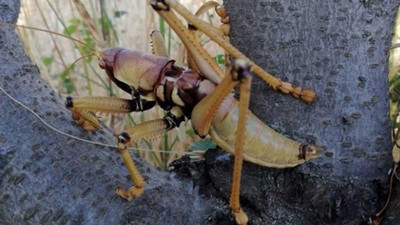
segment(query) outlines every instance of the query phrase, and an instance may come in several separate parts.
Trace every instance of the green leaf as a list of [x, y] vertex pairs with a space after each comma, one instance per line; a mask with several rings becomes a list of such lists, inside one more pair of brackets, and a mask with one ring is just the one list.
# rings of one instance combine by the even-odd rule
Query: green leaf
[[164, 18], [163, 20], [160, 16], [159, 21], [159, 29], [162, 36], [165, 41], [165, 23]]
[[69, 35], [73, 34], [76, 30], [76, 25], [70, 25], [68, 26], [64, 29], [63, 34], [68, 35]]
[[63, 84], [65, 88], [67, 93], [70, 94], [74, 91], [74, 88], [70, 79], [68, 78], [64, 80]]
[[60, 81], [62, 85], [66, 90], [67, 93], [69, 94], [73, 92], [74, 91], [74, 87], [71, 80], [68, 78], [68, 74], [75, 69], [74, 65], [70, 67], [70, 68], [63, 71], [60, 76]]
[[63, 71], [60, 76], [60, 80], [63, 81], [66, 79], [67, 79], [67, 77], [70, 72], [75, 70], [75, 65], [73, 65]]
[[398, 75], [394, 75], [390, 80], [389, 82], [389, 86], [392, 87], [393, 84], [394, 86], [394, 84], [398, 79]]
[[81, 24], [82, 21], [81, 20], [76, 18], [73, 18], [68, 21], [72, 24], [77, 25]]
[[195, 133], [193, 129], [189, 129], [191, 130], [188, 130], [187, 129], [186, 134], [191, 136], [195, 135]]
[[140, 115], [140, 119], [141, 123], [145, 122], [145, 114], [142, 112]]
[[203, 139], [205, 140], [200, 140], [196, 142], [191, 146], [190, 145], [189, 151], [198, 150], [202, 150], [207, 151], [205, 150], [211, 149], [216, 147], [216, 144], [212, 141], [209, 139]]
[[54, 57], [50, 56], [52, 57], [43, 57], [42, 60], [45, 66], [48, 66], [54, 61]]
[[[104, 33], [108, 40], [112, 35], [118, 42], [118, 36], [114, 28], [113, 24], [111, 20], [106, 13], [102, 18], [103, 19], [99, 19], [99, 23], [102, 24]], [[121, 11], [114, 12], [120, 16], [127, 13], [128, 12], [122, 11]], [[119, 12], [123, 14], [116, 13]]]
[[124, 15], [128, 13], [129, 12], [125, 11], [121, 10], [123, 11], [114, 11], [114, 16], [115, 18], [119, 18]]
[[216, 56], [215, 59], [218, 64], [223, 65], [225, 64], [225, 58], [223, 54], [220, 54]]
[[128, 114], [128, 118], [131, 125], [136, 126], [137, 124], [134, 119], [130, 114]]
[[[91, 37], [87, 37], [82, 40], [84, 41], [86, 45], [84, 46], [82, 46], [82, 54], [85, 55], [92, 53], [94, 51], [91, 49], [95, 49], [95, 45], [96, 45], [94, 41]], [[88, 61], [91, 61], [90, 57]]]
[[113, 26], [111, 21], [109, 17], [106, 15], [103, 17], [103, 23], [105, 24], [103, 24], [105, 32], [109, 33]]

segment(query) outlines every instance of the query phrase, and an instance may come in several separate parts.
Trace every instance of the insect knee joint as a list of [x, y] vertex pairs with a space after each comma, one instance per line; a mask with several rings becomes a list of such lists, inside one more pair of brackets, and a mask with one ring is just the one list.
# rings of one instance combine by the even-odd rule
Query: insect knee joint
[[73, 101], [71, 96], [67, 96], [66, 98], [65, 105], [66, 108], [72, 108], [73, 106]]
[[169, 6], [165, 1], [166, 0], [151, 0], [150, 3], [153, 9], [157, 11], [163, 10], [168, 11], [169, 11], [170, 7]]
[[245, 79], [250, 77], [250, 67], [247, 61], [248, 60], [241, 59], [237, 59], [233, 62], [231, 70], [232, 81], [241, 81]]
[[124, 144], [129, 143], [131, 139], [130, 135], [128, 133], [125, 132], [121, 133], [118, 137], [118, 142]]

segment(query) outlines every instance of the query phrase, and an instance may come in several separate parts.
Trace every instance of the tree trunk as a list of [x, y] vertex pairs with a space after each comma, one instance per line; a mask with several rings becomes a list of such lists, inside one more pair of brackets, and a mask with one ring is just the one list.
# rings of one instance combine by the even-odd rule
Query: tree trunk
[[[326, 146], [326, 150], [321, 158], [292, 169], [271, 169], [245, 163], [241, 199], [242, 204], [250, 219], [250, 224], [360, 224], [383, 205], [387, 191], [387, 172], [391, 165], [387, 89], [387, 57], [395, 9], [398, 4], [396, 0], [380, 1], [337, 1], [231, 0], [226, 3], [232, 26], [232, 42], [264, 68], [283, 79], [318, 92], [318, 100], [310, 106], [272, 91], [261, 80], [255, 79], [253, 86], [252, 111], [273, 127], [299, 141], [307, 141]], [[136, 159], [148, 183], [144, 195], [129, 203], [114, 195], [114, 188], [120, 185], [128, 187], [132, 184], [116, 150], [74, 140], [59, 134], [47, 127], [24, 108], [0, 92], [0, 224], [234, 224], [228, 206], [232, 166], [232, 158], [213, 150], [207, 153], [204, 162], [193, 163], [183, 160], [175, 166], [178, 174], [159, 171]], [[37, 113], [50, 124], [70, 134], [86, 139], [108, 143], [116, 143], [113, 134], [104, 127], [94, 133], [85, 132], [74, 124], [60, 97], [39, 78], [37, 67], [31, 64], [14, 32], [8, 27], [0, 27], [0, 86]], [[0, 0], [0, 21], [15, 22], [19, 5], [14, 1]], [[183, 177], [190, 176], [194, 182]]]
[[[271, 169], [264, 169], [245, 171], [243, 195], [244, 201], [251, 210], [263, 212], [260, 216], [271, 224], [358, 224], [365, 220], [383, 205], [387, 192], [387, 172], [392, 165], [390, 131], [388, 91], [388, 56], [391, 40], [394, 17], [399, 4], [398, 0], [380, 1], [335, 1], [305, 0], [294, 1], [282, 0], [257, 0], [251, 1], [231, 0], [225, 2], [231, 22], [231, 42], [262, 67], [278, 77], [295, 85], [315, 90], [318, 97], [317, 102], [307, 105], [293, 98], [274, 92], [260, 79], [256, 79], [253, 83], [251, 106], [252, 111], [273, 128], [299, 141], [305, 141], [324, 146], [326, 150], [320, 159], [307, 163], [294, 169], [279, 170]], [[253, 179], [257, 181], [257, 199], [251, 194], [254, 187], [246, 187]]]
[[[200, 196], [190, 180], [176, 179], [172, 173], [161, 172], [139, 160], [135, 160], [147, 181], [144, 195], [136, 200], [128, 202], [114, 195], [114, 189], [119, 186], [127, 188], [132, 185], [127, 171], [118, 152], [113, 148], [101, 147], [72, 139], [58, 133], [47, 127], [29, 111], [14, 102], [0, 90], [0, 225], [72, 224], [98, 225], [127, 224], [203, 224], [216, 212], [225, 210], [216, 200]], [[38, 68], [30, 62], [17, 35], [11, 27], [0, 27], [0, 87], [3, 88], [15, 98], [32, 109], [49, 124], [69, 134], [93, 141], [115, 144], [116, 140], [112, 132], [103, 126], [95, 133], [88, 133], [74, 123], [68, 110], [64, 107], [63, 100], [40, 77]], [[19, 13], [19, 1], [0, 0], [0, 21], [14, 23]], [[229, 216], [229, 209], [225, 212]]]

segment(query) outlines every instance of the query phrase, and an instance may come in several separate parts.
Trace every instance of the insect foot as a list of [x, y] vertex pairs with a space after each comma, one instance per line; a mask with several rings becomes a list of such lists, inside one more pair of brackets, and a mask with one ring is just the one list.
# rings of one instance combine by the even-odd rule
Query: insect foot
[[94, 131], [98, 129], [99, 127], [99, 122], [94, 114], [94, 113], [84, 110], [79, 110], [75, 108], [74, 107], [73, 101], [72, 97], [67, 96], [65, 104], [66, 108], [70, 110], [73, 118], [76, 122], [78, 125], [82, 126], [85, 130], [90, 131]]
[[247, 216], [241, 208], [238, 211], [232, 210], [232, 213], [234, 217], [237, 224], [240, 225], [246, 225], [248, 221], [248, 217]]
[[135, 198], [138, 197], [144, 193], [144, 191], [142, 187], [132, 187], [127, 190], [123, 189], [122, 187], [118, 187], [117, 189], [116, 187], [115, 193], [119, 196], [127, 200], [127, 201], [131, 201]]
[[169, 9], [169, 7], [164, 0], [150, 0], [150, 3], [154, 10], [158, 11], [159, 10], [164, 10], [168, 11]]
[[127, 145], [131, 140], [130, 136], [126, 133], [122, 133], [122, 134], [118, 136], [118, 148], [121, 155], [123, 159], [124, 163], [127, 168], [129, 172], [134, 185], [127, 190], [124, 190], [126, 189], [120, 187], [116, 188], [115, 193], [119, 196], [129, 201], [130, 201], [144, 193], [143, 187], [145, 183], [145, 182], [139, 171], [134, 163], [132, 158], [128, 150], [127, 149]]

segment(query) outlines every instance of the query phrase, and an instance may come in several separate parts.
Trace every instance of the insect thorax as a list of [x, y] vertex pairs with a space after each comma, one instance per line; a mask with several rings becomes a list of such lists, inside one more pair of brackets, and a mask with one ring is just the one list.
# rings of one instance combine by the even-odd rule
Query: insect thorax
[[172, 65], [169, 70], [162, 75], [160, 83], [155, 89], [155, 93], [157, 102], [163, 109], [168, 110], [175, 106], [179, 106], [187, 118], [191, 118], [191, 113], [195, 105], [199, 102], [206, 96], [211, 93], [212, 93], [216, 86], [216, 84], [200, 76], [196, 71], [192, 70], [184, 70], [181, 68]]

